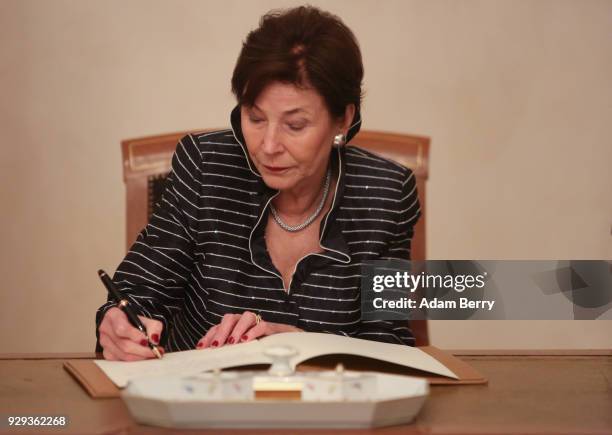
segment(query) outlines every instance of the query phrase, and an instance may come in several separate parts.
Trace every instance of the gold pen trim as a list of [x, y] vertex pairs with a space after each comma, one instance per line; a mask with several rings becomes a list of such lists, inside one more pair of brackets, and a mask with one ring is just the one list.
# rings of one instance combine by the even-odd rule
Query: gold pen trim
[[156, 345], [153, 345], [151, 349], [152, 349], [153, 352], [158, 359], [162, 359], [162, 356]]

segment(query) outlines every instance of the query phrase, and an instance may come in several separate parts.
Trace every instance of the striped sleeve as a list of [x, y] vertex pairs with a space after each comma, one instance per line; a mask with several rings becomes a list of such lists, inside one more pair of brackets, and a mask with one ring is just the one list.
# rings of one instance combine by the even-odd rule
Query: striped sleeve
[[[410, 260], [411, 242], [414, 232], [414, 226], [421, 215], [414, 173], [410, 169], [406, 169], [406, 175], [402, 184], [402, 190], [400, 204], [401, 211], [398, 215], [398, 220], [396, 224], [396, 233], [390, 240], [380, 259], [391, 259]], [[392, 321], [375, 320], [371, 321], [362, 321], [359, 328], [354, 335], [359, 338], [398, 344], [415, 345], [415, 339], [407, 321]]]
[[[194, 266], [195, 217], [197, 213], [201, 180], [201, 154], [192, 136], [188, 135], [179, 141], [172, 159], [171, 171], [168, 176], [160, 203], [156, 204], [156, 209], [148, 224], [141, 232], [118, 268], [113, 279], [118, 288], [139, 311], [141, 315], [162, 321], [164, 327], [160, 343], [164, 344], [172, 317], [180, 310], [183, 302], [186, 281]], [[99, 340], [98, 328], [106, 311], [113, 306], [115, 302], [107, 302], [96, 312], [96, 335]], [[102, 351], [98, 343], [96, 351]]]

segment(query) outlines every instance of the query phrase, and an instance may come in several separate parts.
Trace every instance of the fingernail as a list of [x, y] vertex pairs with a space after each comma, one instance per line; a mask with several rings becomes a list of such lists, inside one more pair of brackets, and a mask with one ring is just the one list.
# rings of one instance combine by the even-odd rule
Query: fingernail
[[217, 347], [219, 344], [220, 343], [216, 340], [212, 342], [211, 346], [213, 347]]
[[151, 335], [151, 340], [155, 343], [159, 343], [159, 335], [156, 333], [155, 333]]
[[246, 341], [248, 338], [249, 337], [245, 334], [241, 337], [241, 341]]
[[228, 340], [229, 345], [230, 344], [233, 344], [235, 340], [234, 339], [231, 335]]
[[140, 344], [142, 346], [147, 346], [148, 344], [147, 340], [145, 339], [141, 339]]
[[162, 355], [165, 353], [165, 350], [161, 347], [158, 348], [158, 349]]
[[202, 342], [198, 342], [196, 347], [199, 348], [200, 348], [204, 345], [203, 344]]

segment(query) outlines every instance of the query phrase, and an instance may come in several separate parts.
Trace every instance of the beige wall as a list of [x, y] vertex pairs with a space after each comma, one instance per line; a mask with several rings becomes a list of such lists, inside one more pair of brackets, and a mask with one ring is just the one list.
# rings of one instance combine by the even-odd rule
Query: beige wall
[[[433, 137], [428, 209], [429, 258], [441, 259], [612, 259], [612, 170], [612, 1], [343, 1], [313, 2], [341, 15], [361, 41], [366, 71], [365, 128], [425, 134]], [[266, 1], [45, 1], [1, 0], [0, 5], [0, 100], [1, 284], [0, 340], [3, 352], [92, 350], [94, 312], [105, 296], [94, 272], [100, 267], [113, 271], [123, 255], [125, 214], [119, 143], [122, 138], [194, 128], [227, 125], [232, 101], [228, 81], [243, 38], [266, 10], [298, 2]], [[567, 322], [431, 322], [434, 345], [453, 348], [612, 348], [612, 322]]]

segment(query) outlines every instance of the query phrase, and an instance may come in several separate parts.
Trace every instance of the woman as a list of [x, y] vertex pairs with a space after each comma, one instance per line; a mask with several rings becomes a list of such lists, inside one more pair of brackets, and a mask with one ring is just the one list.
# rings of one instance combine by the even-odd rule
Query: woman
[[[363, 70], [359, 48], [353, 34], [338, 18], [312, 7], [303, 7], [264, 15], [259, 27], [247, 36], [233, 74], [232, 89], [239, 103], [231, 114], [231, 130], [185, 136], [178, 145], [160, 206], [119, 267], [113, 280], [142, 313], [141, 317], [152, 339], [170, 351], [231, 345], [274, 333], [293, 331], [326, 332], [395, 343], [415, 344], [406, 322], [360, 321], [360, 267], [363, 261], [385, 258], [408, 259], [413, 228], [420, 214], [414, 176], [410, 170], [355, 147], [344, 146], [360, 130], [360, 107]], [[109, 301], [97, 311], [99, 347], [107, 360], [136, 360], [153, 357], [142, 334], [129, 324], [124, 313]]]

